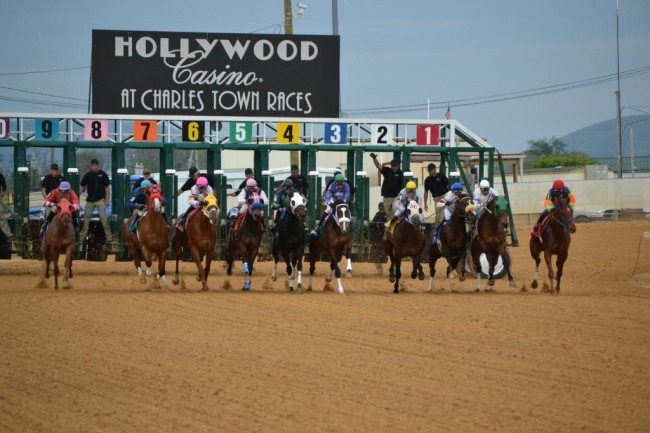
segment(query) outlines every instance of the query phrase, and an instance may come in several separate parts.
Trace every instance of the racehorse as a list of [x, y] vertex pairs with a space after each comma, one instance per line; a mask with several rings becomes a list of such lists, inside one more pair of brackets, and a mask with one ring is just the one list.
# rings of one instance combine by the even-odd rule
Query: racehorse
[[401, 277], [401, 262], [404, 257], [411, 257], [413, 264], [413, 270], [410, 277], [414, 279], [417, 277], [421, 280], [425, 279], [421, 261], [421, 253], [425, 246], [425, 236], [422, 230], [423, 217], [419, 212], [419, 206], [417, 202], [411, 200], [405, 214], [400, 220], [394, 228], [393, 234], [388, 229], [382, 239], [383, 246], [386, 253], [390, 259], [389, 281], [394, 283], [394, 288], [393, 293], [399, 293], [399, 281]]
[[332, 280], [332, 274], [336, 275], [338, 286], [337, 290], [339, 294], [344, 294], [344, 289], [341, 280], [341, 272], [338, 263], [341, 259], [343, 254], [351, 244], [352, 239], [351, 216], [349, 204], [336, 201], [332, 204], [333, 211], [325, 223], [323, 227], [321, 236], [309, 238], [310, 275], [308, 289], [312, 290], [312, 278], [315, 271], [316, 262], [320, 260], [321, 252], [327, 253], [330, 259], [330, 272], [326, 279], [327, 283]]
[[305, 244], [304, 221], [306, 210], [306, 203], [303, 196], [299, 192], [294, 192], [290, 201], [291, 209], [285, 209], [285, 214], [278, 222], [273, 240], [272, 252], [274, 259], [274, 267], [272, 275], [272, 280], [277, 281], [277, 265], [281, 254], [285, 261], [288, 277], [289, 291], [294, 292], [293, 281], [297, 273], [297, 291], [302, 293], [302, 264]]
[[[154, 193], [149, 195], [144, 213], [140, 219], [135, 234], [129, 230], [135, 215], [130, 218], [123, 227], [123, 234], [126, 241], [128, 250], [133, 259], [140, 283], [146, 283], [146, 276], [151, 276], [152, 254], [156, 254], [158, 261], [158, 273], [155, 280], [161, 279], [163, 287], [167, 288], [168, 286], [165, 275], [165, 269], [167, 250], [169, 242], [169, 232], [163, 215], [162, 196], [158, 193]], [[147, 267], [146, 274], [142, 271], [139, 253], [141, 252]]]
[[58, 260], [60, 254], [65, 254], [66, 258], [64, 267], [63, 288], [67, 289], [71, 287], [69, 281], [73, 277], [72, 268], [75, 240], [75, 234], [72, 222], [72, 214], [75, 209], [74, 205], [64, 198], [56, 205], [56, 216], [48, 226], [41, 244], [42, 253], [45, 260], [45, 270], [44, 279], [49, 279], [49, 264], [53, 262], [53, 268], [55, 279], [55, 285], [54, 289], [58, 290], [58, 281], [59, 271]]
[[[214, 254], [217, 232], [217, 227], [219, 212], [219, 208], [216, 197], [209, 193], [205, 198], [201, 209], [196, 211], [187, 217], [187, 228], [179, 227], [177, 223], [172, 240], [172, 247], [176, 263], [175, 273], [172, 281], [175, 285], [179, 283], [179, 262], [183, 248], [189, 249], [193, 260], [197, 267], [198, 273], [196, 279], [202, 282], [202, 291], [208, 291], [207, 279], [209, 275], [211, 263]], [[202, 264], [205, 256], [205, 266]]]
[[452, 215], [449, 221], [442, 227], [438, 243], [431, 246], [429, 257], [430, 280], [429, 281], [428, 291], [432, 290], [433, 279], [435, 275], [435, 265], [438, 259], [444, 257], [447, 261], [448, 265], [446, 273], [449, 285], [449, 290], [453, 292], [453, 282], [451, 278], [452, 272], [456, 269], [458, 273], [460, 282], [465, 280], [465, 264], [467, 252], [467, 232], [465, 220], [467, 215], [466, 209], [469, 204], [471, 197], [466, 194], [461, 194], [458, 198], [458, 202]]
[[507, 273], [510, 287], [516, 287], [513, 277], [510, 270], [510, 257], [507, 251], [506, 238], [506, 231], [508, 224], [508, 216], [507, 212], [509, 205], [505, 197], [500, 196], [495, 199], [488, 202], [484, 210], [479, 217], [476, 224], [477, 228], [477, 232], [470, 244], [470, 250], [474, 267], [477, 277], [477, 285], [476, 292], [480, 291], [481, 285], [481, 278], [482, 268], [480, 260], [481, 254], [485, 253], [489, 265], [487, 286], [485, 290], [488, 292], [495, 283], [493, 274], [500, 255], [502, 259], [504, 267]]
[[263, 207], [260, 203], [248, 204], [248, 209], [240, 223], [237, 234], [236, 235], [233, 227], [229, 231], [226, 255], [227, 275], [232, 275], [233, 262], [237, 258], [241, 258], [244, 268], [244, 276], [245, 278], [243, 290], [250, 291], [251, 285], [251, 279], [254, 262], [257, 256], [263, 236], [263, 229], [261, 220]]
[[[538, 287], [537, 276], [541, 260], [540, 255], [543, 250], [544, 257], [548, 271], [548, 277], [550, 281], [550, 290], [551, 294], [559, 294], [560, 290], [560, 283], [563, 272], [563, 266], [568, 256], [568, 252], [571, 240], [571, 233], [575, 233], [576, 228], [573, 216], [573, 210], [567, 203], [567, 198], [556, 199], [553, 211], [549, 214], [543, 227], [539, 238], [532, 236], [529, 244], [531, 255], [535, 263], [535, 269], [531, 286], [534, 290]], [[557, 276], [555, 276], [551, 263], [552, 255], [556, 255]], [[557, 285], [555, 288], [553, 281], [554, 275], [557, 281]]]

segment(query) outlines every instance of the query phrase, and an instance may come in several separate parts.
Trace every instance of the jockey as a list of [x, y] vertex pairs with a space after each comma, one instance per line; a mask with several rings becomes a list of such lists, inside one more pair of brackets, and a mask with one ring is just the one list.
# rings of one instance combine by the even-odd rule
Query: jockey
[[351, 196], [350, 187], [342, 173], [338, 173], [335, 177], [333, 182], [327, 188], [323, 196], [323, 200], [325, 207], [325, 211], [317, 227], [309, 233], [311, 236], [315, 237], [319, 236], [325, 222], [332, 212], [332, 208], [335, 203], [340, 203], [349, 204]]
[[432, 243], [436, 243], [439, 236], [441, 230], [445, 223], [449, 221], [451, 218], [458, 202], [458, 198], [463, 192], [463, 186], [458, 181], [452, 185], [451, 190], [446, 193], [443, 197], [435, 206], [439, 209], [444, 209], [444, 217], [443, 221], [439, 224], [435, 231]]
[[74, 211], [72, 220], [76, 233], [79, 229], [78, 224], [78, 212], [80, 208], [80, 203], [77, 194], [72, 190], [69, 182], [65, 181], [60, 183], [58, 188], [54, 189], [48, 194], [43, 203], [43, 206], [51, 209], [41, 229], [41, 234], [44, 234], [48, 224], [52, 221], [56, 212], [56, 205], [64, 198], [70, 202], [73, 206]]
[[568, 187], [566, 186], [562, 180], [558, 179], [553, 182], [553, 186], [549, 191], [543, 204], [544, 210], [539, 217], [533, 228], [530, 236], [539, 237], [541, 234], [541, 223], [544, 219], [554, 208], [554, 201], [557, 199], [568, 199], [568, 204], [572, 209], [575, 205], [575, 197]]
[[[237, 221], [242, 220], [248, 210], [249, 204], [252, 209], [261, 206], [263, 210], [263, 205], [269, 201], [264, 191], [258, 187], [257, 182], [254, 178], [249, 178], [246, 182], [245, 188], [241, 191], [237, 197], [238, 202], [240, 207], [238, 212], [236, 214], [234, 207], [230, 212], [228, 218], [231, 224], [237, 230], [238, 226]], [[263, 212], [262, 210], [261, 224], [264, 224], [263, 216]]]
[[[143, 210], [146, 208], [149, 197], [155, 192], [162, 194], [158, 186], [153, 184], [150, 180], [146, 179], [142, 181], [140, 186], [132, 191], [128, 204], [127, 203], [128, 208], [133, 210], [134, 219], [129, 229], [130, 232], [135, 233], [137, 229], [139, 220], [144, 214]], [[162, 206], [166, 206], [166, 200], [163, 196], [162, 202]], [[166, 224], [168, 223], [163, 208], [163, 217]]]
[[419, 212], [421, 215], [423, 211], [422, 206], [422, 198], [417, 193], [417, 185], [413, 180], [407, 182], [406, 186], [399, 193], [397, 197], [393, 202], [394, 215], [393, 215], [392, 219], [385, 224], [388, 229], [399, 219], [406, 209], [406, 206], [412, 201], [417, 201], [419, 208]]
[[187, 218], [193, 209], [197, 209], [203, 206], [204, 200], [206, 196], [213, 193], [213, 189], [208, 183], [208, 179], [205, 177], [198, 177], [196, 181], [195, 185], [190, 188], [190, 194], [188, 198], [189, 206], [188, 210], [179, 218], [178, 227], [184, 227]]
[[478, 188], [474, 191], [473, 196], [473, 203], [476, 207], [475, 211], [479, 216], [485, 208], [487, 204], [495, 199], [500, 196], [499, 192], [493, 188], [491, 186], [488, 180], [484, 179], [480, 181]]
[[291, 198], [295, 192], [298, 192], [293, 183], [291, 179], [288, 178], [283, 181], [281, 189], [277, 192], [275, 196], [275, 200], [272, 206], [272, 210], [278, 210], [275, 215], [274, 222], [274, 229], [276, 224], [287, 209], [290, 209], [290, 204]]

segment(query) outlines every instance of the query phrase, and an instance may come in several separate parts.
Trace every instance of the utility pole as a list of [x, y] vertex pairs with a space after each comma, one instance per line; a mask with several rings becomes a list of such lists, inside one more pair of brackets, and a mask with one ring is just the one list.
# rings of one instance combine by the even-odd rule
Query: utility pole
[[[293, 35], [293, 13], [292, 11], [291, 0], [284, 0], [284, 19], [285, 35]], [[290, 165], [299, 165], [299, 155], [298, 151], [293, 151], [293, 149], [290, 153]]]
[[622, 159], [622, 136], [621, 125], [622, 121], [621, 116], [622, 112], [621, 103], [620, 76], [620, 66], [619, 43], [619, 5], [617, 0], [616, 7], [616, 25], [617, 59], [617, 82], [616, 101], [617, 113], [616, 122], [616, 134], [617, 156], [617, 164], [618, 178], [623, 178], [622, 168], [623, 170]]
[[630, 126], [630, 159], [631, 173], [632, 177], [635, 177], [634, 155], [634, 140], [633, 127]]

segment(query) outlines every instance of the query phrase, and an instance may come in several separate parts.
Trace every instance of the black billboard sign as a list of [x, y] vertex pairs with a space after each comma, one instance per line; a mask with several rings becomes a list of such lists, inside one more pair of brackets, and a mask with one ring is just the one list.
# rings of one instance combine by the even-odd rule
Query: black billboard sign
[[318, 35], [281, 35], [193, 33], [93, 30], [92, 63], [92, 111], [96, 114], [233, 116], [268, 117], [339, 117], [339, 37]]

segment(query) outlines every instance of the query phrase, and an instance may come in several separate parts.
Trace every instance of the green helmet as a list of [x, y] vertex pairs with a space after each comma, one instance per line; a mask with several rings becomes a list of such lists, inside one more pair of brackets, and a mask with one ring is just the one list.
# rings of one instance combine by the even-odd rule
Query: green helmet
[[340, 173], [334, 177], [334, 180], [336, 183], [345, 182], [345, 180], [344, 176]]

